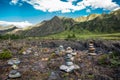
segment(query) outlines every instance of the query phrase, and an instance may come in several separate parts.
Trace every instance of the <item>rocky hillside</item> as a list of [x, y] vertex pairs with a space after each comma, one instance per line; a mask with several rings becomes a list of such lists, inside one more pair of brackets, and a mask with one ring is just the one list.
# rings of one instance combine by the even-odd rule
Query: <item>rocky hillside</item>
[[93, 19], [88, 21], [82, 22], [79, 23], [74, 25], [71, 30], [73, 29], [78, 30], [87, 30], [93, 32], [98, 32], [102, 33], [100, 32], [104, 33], [102, 32], [106, 33], [119, 32], [120, 32], [120, 10], [116, 10], [118, 11], [111, 12], [110, 14], [102, 14], [97, 17]]
[[69, 18], [60, 18], [56, 16], [54, 17], [50, 20], [46, 21], [44, 21], [41, 23], [37, 24], [32, 27], [21, 32], [21, 31], [17, 33], [21, 33], [22, 35], [29, 36], [46, 36], [46, 35], [58, 33], [68, 29], [69, 27], [70, 26], [74, 24], [75, 22], [73, 19]]
[[120, 32], [120, 10], [116, 10], [118, 11], [114, 11], [108, 14], [92, 14], [86, 17], [81, 17], [73, 19], [73, 18], [58, 17], [56, 16], [52, 18], [53, 19], [47, 21], [43, 21], [43, 22], [33, 26], [30, 28], [23, 31], [19, 31], [18, 34], [21, 34], [27, 36], [45, 36], [49, 35], [54, 34], [65, 31], [83, 32], [85, 30], [91, 32], [99, 33], [103, 33], [103, 32], [105, 33]]
[[78, 17], [74, 19], [74, 20], [78, 22], [82, 22], [89, 21], [95, 19], [95, 18], [100, 16], [100, 14], [92, 14], [88, 16]]

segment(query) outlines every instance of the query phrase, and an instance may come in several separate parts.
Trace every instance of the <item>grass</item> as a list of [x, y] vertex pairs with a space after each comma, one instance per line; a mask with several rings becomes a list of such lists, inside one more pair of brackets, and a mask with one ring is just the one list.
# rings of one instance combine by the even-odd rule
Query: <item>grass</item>
[[110, 34], [106, 33], [108, 34], [102, 33], [89, 33], [91, 32], [87, 33], [78, 33], [67, 31], [66, 31], [59, 33], [55, 34], [42, 37], [29, 37], [29, 39], [65, 39], [69, 36], [67, 35], [73, 35], [74, 34], [75, 35], [75, 39], [78, 40], [83, 39], [81, 40], [86, 39], [99, 39], [112, 40], [120, 40], [120, 33], [108, 33]]

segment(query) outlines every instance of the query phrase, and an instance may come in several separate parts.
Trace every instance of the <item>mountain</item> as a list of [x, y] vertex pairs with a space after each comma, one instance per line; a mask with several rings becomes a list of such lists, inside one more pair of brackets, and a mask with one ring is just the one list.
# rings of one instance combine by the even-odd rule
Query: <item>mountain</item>
[[92, 20], [101, 15], [99, 14], [92, 14], [88, 16], [78, 17], [73, 19], [77, 22], [83, 22]]
[[52, 20], [44, 21], [42, 22], [30, 27], [31, 28], [26, 29], [22, 31], [18, 31], [17, 34], [19, 34], [27, 36], [45, 36], [58, 33], [60, 32], [67, 31], [82, 32], [87, 31], [97, 33], [107, 33], [120, 32], [120, 9], [115, 11], [114, 11], [108, 14], [102, 13], [104, 14], [92, 14], [88, 16], [84, 17], [72, 18], [60, 17], [56, 16], [51, 19]]
[[96, 32], [105, 33], [120, 32], [120, 10], [116, 10], [118, 11], [114, 11], [108, 14], [102, 14], [95, 18], [91, 20], [82, 22], [79, 23], [74, 25], [75, 26], [71, 28], [73, 29], [78, 30], [87, 30], [91, 32]]
[[0, 26], [0, 34], [4, 34], [9, 33], [19, 28], [17, 28], [17, 27], [13, 25], [8, 25], [10, 26]]
[[27, 36], [46, 36], [46, 35], [58, 33], [63, 31], [67, 29], [67, 27], [71, 26], [74, 22], [75, 23], [76, 22], [72, 19], [70, 18], [66, 18], [62, 17], [64, 18], [58, 18], [60, 17], [56, 16], [54, 17], [50, 20], [46, 21], [44, 21], [41, 23], [39, 23], [33, 26], [32, 27], [21, 32], [21, 31], [17, 33], [20, 34]]

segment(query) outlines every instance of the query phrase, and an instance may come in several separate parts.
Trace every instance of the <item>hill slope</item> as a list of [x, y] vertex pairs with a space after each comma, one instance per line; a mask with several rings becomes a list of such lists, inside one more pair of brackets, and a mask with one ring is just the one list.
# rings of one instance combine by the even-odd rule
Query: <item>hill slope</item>
[[47, 21], [43, 21], [43, 22], [33, 26], [32, 28], [28, 29], [25, 30], [21, 32], [21, 31], [17, 33], [19, 33], [26, 36], [44, 36], [57, 33], [64, 31], [69, 27], [69, 26], [74, 25], [72, 24], [76, 22], [72, 19], [69, 18], [65, 19], [67, 18], [62, 18], [62, 19], [56, 16], [51, 19], [52, 20]]
[[118, 11], [111, 12], [110, 14], [102, 14], [92, 20], [79, 23], [74, 25], [74, 27], [72, 27], [71, 31], [72, 29], [79, 30], [87, 30], [93, 32], [98, 32], [102, 33], [100, 32], [104, 33], [102, 32], [106, 33], [119, 32], [120, 32], [120, 10], [116, 10]]

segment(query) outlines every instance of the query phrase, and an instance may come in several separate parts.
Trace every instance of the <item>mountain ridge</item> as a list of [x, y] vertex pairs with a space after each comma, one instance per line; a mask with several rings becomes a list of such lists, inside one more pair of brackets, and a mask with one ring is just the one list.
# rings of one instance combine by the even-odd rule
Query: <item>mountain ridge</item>
[[91, 14], [85, 17], [71, 18], [63, 17], [55, 16], [51, 19], [50, 20], [42, 21], [42, 22], [29, 27], [25, 29], [16, 31], [16, 33], [15, 34], [27, 36], [45, 36], [58, 33], [65, 31], [83, 32], [84, 32], [84, 30], [91, 32], [95, 32], [94, 33], [98, 32], [103, 33], [101, 32], [106, 33], [119, 32], [120, 30], [120, 9], [112, 12], [111, 12], [108, 14], [102, 13], [104, 14]]

